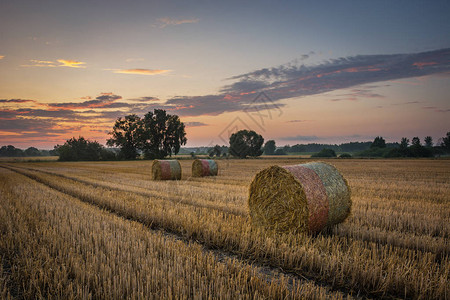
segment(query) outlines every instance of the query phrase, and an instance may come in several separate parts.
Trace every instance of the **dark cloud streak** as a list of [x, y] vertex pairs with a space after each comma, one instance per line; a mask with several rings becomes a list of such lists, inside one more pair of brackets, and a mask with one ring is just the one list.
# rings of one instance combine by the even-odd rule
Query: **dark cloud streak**
[[[229, 78], [237, 81], [222, 88], [219, 94], [202, 96], [176, 97], [168, 100], [163, 108], [170, 110], [175, 110], [181, 115], [191, 116], [208, 115], [218, 115], [225, 112], [231, 112], [243, 110], [250, 104], [259, 92], [263, 91], [269, 95], [274, 102], [289, 98], [318, 94], [365, 84], [372, 84], [377, 82], [437, 74], [450, 73], [450, 48], [433, 51], [409, 54], [375, 55], [361, 55], [334, 59], [318, 65], [310, 66], [289, 64], [271, 68], [265, 68]], [[355, 90], [350, 98], [345, 100], [354, 100], [358, 98], [382, 98], [382, 95], [370, 92], [369, 87], [365, 89]]]

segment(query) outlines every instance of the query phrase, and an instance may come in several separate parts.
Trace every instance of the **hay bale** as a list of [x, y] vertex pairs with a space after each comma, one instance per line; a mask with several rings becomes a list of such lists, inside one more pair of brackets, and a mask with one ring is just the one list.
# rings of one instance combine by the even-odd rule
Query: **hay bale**
[[251, 220], [254, 225], [261, 226], [280, 232], [288, 232], [301, 233], [305, 232], [316, 233], [327, 227], [340, 223], [349, 215], [351, 206], [350, 191], [347, 182], [335, 167], [321, 162], [313, 162], [311, 163], [281, 167], [279, 166], [272, 166], [263, 170], [256, 174], [250, 186], [250, 193], [248, 202]]
[[152, 176], [153, 180], [180, 180], [181, 178], [182, 173], [180, 163], [176, 160], [154, 160], [152, 166]]
[[207, 159], [195, 159], [192, 165], [192, 176], [195, 177], [212, 176], [216, 176], [218, 173], [218, 166], [215, 160]]

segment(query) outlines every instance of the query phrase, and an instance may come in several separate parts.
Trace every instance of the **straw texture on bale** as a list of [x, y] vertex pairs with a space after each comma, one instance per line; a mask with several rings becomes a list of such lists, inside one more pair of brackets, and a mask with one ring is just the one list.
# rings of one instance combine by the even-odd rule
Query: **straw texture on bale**
[[212, 176], [216, 176], [218, 173], [218, 166], [215, 160], [207, 159], [195, 159], [192, 165], [192, 176], [195, 177]]
[[180, 180], [181, 178], [182, 173], [180, 163], [176, 160], [154, 160], [152, 166], [152, 176], [153, 180]]
[[340, 223], [349, 215], [351, 206], [350, 190], [346, 181], [336, 168], [328, 164], [320, 162], [280, 167], [272, 166], [257, 173], [250, 186], [250, 193], [248, 202], [251, 220], [254, 225], [265, 227], [279, 232], [310, 233], [316, 233], [327, 227]]

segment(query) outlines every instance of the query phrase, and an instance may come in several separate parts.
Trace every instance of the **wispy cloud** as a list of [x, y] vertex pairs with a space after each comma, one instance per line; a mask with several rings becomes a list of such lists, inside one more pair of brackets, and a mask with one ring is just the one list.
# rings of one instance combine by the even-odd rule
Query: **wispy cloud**
[[194, 127], [209, 126], [208, 124], [201, 122], [185, 122], [184, 124], [188, 127]]
[[63, 67], [82, 68], [86, 68], [86, 66], [84, 66], [85, 62], [83, 62], [72, 60], [59, 59], [56, 61], [40, 60], [34, 59], [29, 60], [30, 63], [28, 64], [20, 65], [23, 67]]
[[129, 62], [140, 62], [146, 60], [143, 58], [128, 58], [124, 61]]
[[64, 67], [81, 68], [86, 68], [86, 66], [84, 66], [85, 62], [83, 62], [72, 60], [58, 59], [57, 61], [61, 64], [60, 67]]
[[289, 120], [285, 122], [287, 123], [302, 123], [312, 121], [310, 120], [304, 120], [297, 119], [293, 120]]
[[323, 139], [319, 137], [314, 135], [312, 136], [296, 135], [298, 136], [289, 136], [280, 138], [281, 140], [290, 141], [317, 141]]
[[112, 72], [116, 73], [121, 74], [128, 74], [147, 75], [157, 75], [166, 73], [171, 71], [172, 70], [153, 69], [123, 69], [119, 70], [115, 70]]
[[24, 99], [0, 99], [0, 103], [22, 103], [35, 102], [34, 100]]
[[59, 110], [74, 110], [78, 109], [97, 108], [101, 108], [114, 106], [116, 100], [122, 99], [122, 97], [111, 93], [103, 93], [99, 96], [98, 96], [93, 100], [84, 101], [80, 103], [71, 102], [69, 103], [54, 103], [48, 104], [49, 109], [56, 108]]
[[338, 101], [342, 101], [344, 100], [351, 101], [357, 101], [361, 99], [378, 98], [385, 98], [385, 96], [377, 93], [373, 93], [371, 90], [370, 86], [366, 87], [363, 87], [351, 89], [349, 93], [338, 95], [338, 97], [329, 100], [334, 102]]
[[138, 98], [128, 99], [129, 101], [142, 102], [155, 102], [160, 101], [160, 99], [155, 97], [149, 96], [151, 97], [142, 97]]
[[164, 28], [168, 26], [172, 26], [176, 25], [187, 24], [198, 23], [200, 19], [196, 18], [184, 19], [177, 19], [165, 17], [166, 18], [159, 18], [157, 21], [159, 22], [158, 26], [161, 28]]
[[445, 113], [450, 112], [450, 109], [444, 109], [434, 106], [425, 106], [423, 107], [422, 108], [422, 109], [427, 110], [432, 110], [436, 112]]
[[0, 55], [0, 60], [4, 58], [6, 57], [4, 55]]
[[395, 106], [404, 105], [408, 105], [422, 103], [419, 101], [410, 101], [406, 102], [396, 103], [390, 104]]

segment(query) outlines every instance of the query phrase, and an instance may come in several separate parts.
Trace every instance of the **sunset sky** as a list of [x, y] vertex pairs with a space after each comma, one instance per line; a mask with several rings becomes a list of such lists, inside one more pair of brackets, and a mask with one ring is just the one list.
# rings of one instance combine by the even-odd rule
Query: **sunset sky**
[[176, 1], [124, 1], [112, 0], [70, 1], [0, 0], [0, 146], [11, 144], [19, 148], [36, 147], [47, 150], [71, 137], [83, 136], [104, 144], [116, 118], [134, 113], [141, 115], [156, 108], [162, 108], [181, 117], [186, 126], [188, 146], [227, 144], [229, 133], [244, 128], [255, 130], [266, 139], [275, 139], [278, 145], [305, 143], [339, 143], [351, 141], [368, 141], [381, 134], [387, 141], [399, 141], [401, 137], [432, 136], [435, 142], [450, 130], [450, 1]]

